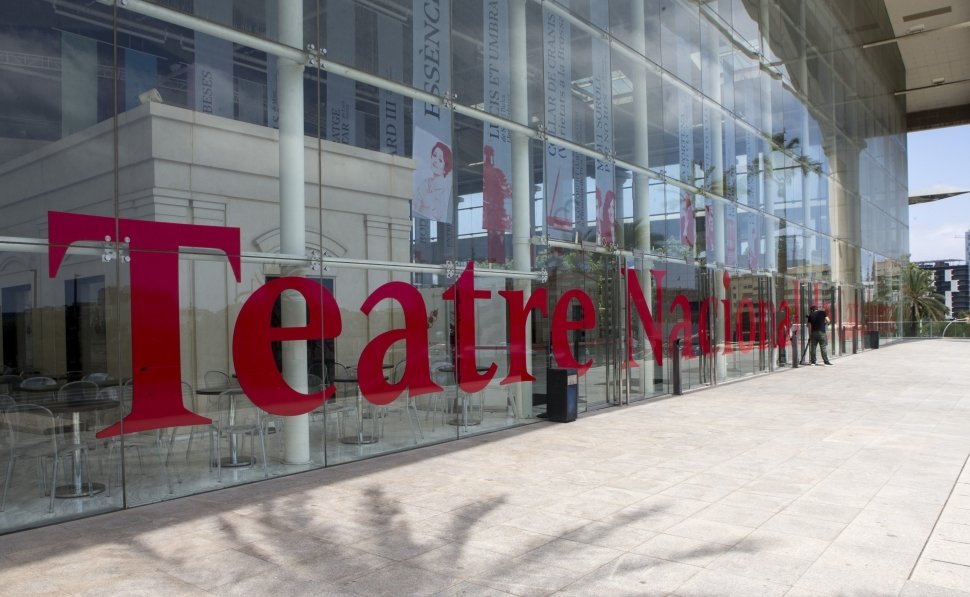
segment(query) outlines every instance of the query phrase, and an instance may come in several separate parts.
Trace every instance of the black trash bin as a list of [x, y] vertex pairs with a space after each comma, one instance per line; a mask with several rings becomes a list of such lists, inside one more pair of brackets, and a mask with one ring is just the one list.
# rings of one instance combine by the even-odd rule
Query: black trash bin
[[575, 421], [577, 417], [577, 398], [578, 390], [577, 371], [573, 369], [548, 369], [547, 374], [547, 420], [558, 422], [568, 422]]
[[880, 339], [878, 331], [868, 331], [869, 339], [869, 347], [872, 349], [879, 349], [879, 341]]

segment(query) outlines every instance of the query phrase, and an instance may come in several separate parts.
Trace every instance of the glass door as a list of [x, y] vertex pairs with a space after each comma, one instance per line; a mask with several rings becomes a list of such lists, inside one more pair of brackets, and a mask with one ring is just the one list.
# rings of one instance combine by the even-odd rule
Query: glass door
[[[596, 325], [589, 329], [574, 329], [567, 332], [568, 351], [578, 364], [591, 363], [587, 371], [578, 377], [578, 411], [583, 412], [627, 402], [630, 390], [630, 381], [624, 366], [625, 340], [624, 282], [620, 269], [620, 256], [615, 254], [550, 247], [539, 257], [549, 273], [548, 282], [537, 287], [547, 290], [548, 316], [533, 318], [535, 346], [533, 375], [537, 378], [533, 386], [533, 403], [537, 412], [542, 412], [547, 401], [547, 373], [551, 369], [565, 366], [555, 357], [554, 344], [556, 309], [566, 309], [558, 317], [565, 317], [570, 321], [578, 321], [589, 315], [584, 312], [590, 310]], [[581, 295], [588, 297], [588, 303]]]

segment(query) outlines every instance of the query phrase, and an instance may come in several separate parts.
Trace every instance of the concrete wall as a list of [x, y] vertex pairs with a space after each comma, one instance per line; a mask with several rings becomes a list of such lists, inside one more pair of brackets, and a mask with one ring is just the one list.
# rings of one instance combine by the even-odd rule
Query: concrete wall
[[[117, 212], [123, 218], [239, 227], [243, 253], [277, 253], [279, 245], [278, 165], [277, 130], [156, 103], [143, 104], [118, 117]], [[307, 137], [305, 141], [307, 251], [343, 258], [409, 261], [411, 160]], [[111, 121], [105, 121], [0, 165], [0, 236], [46, 239], [46, 211], [59, 210], [109, 216], [115, 215], [114, 137]], [[116, 261], [103, 263], [97, 247], [86, 255], [71, 253], [55, 281], [47, 277], [46, 253], [0, 253], [0, 284], [7, 286], [27, 276], [35, 283], [32, 337], [35, 367], [52, 372], [64, 370], [64, 279], [74, 276], [105, 275], [107, 294], [106, 333], [118, 350], [109, 350], [109, 370], [125, 375], [130, 369], [127, 267]], [[184, 259], [180, 265], [183, 376], [195, 384], [208, 369], [230, 370], [230, 336], [235, 317], [243, 301], [271, 275], [279, 275], [279, 265], [244, 257], [241, 285], [234, 281], [224, 258]], [[307, 267], [306, 275], [333, 278], [336, 297], [344, 316], [344, 332], [337, 344], [338, 359], [354, 362], [374, 326], [384, 329], [392, 323], [390, 311], [365, 318], [357, 309], [369, 293], [391, 279], [408, 280], [407, 274], [332, 268], [323, 272]]]

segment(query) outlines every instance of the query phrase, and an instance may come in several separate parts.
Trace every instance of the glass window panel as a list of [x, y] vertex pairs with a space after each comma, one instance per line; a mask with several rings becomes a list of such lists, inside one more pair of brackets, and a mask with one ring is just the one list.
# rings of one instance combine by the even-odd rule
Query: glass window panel
[[[210, 21], [275, 41], [280, 41], [281, 37], [279, 30], [278, 3], [286, 0], [229, 0], [217, 2], [187, 2], [175, 0], [147, 0], [149, 1], [176, 10], [188, 13]], [[309, 43], [316, 41], [316, 10], [317, 0], [296, 0], [303, 2], [304, 25], [304, 39]]]
[[679, 0], [671, 0], [661, 12], [661, 20], [662, 62], [664, 69], [684, 82], [696, 88], [700, 88], [700, 57], [696, 49], [700, 47], [700, 38], [699, 17], [696, 5], [683, 3]]
[[747, 43], [748, 47], [756, 51], [761, 51], [761, 36], [759, 30], [759, 25], [760, 17], [757, 11], [752, 9], [752, 4], [743, 0], [731, 0], [731, 6], [732, 24], [734, 29], [739, 35]]
[[[59, 14], [49, 3], [32, 1], [0, 6], [0, 49], [6, 58], [0, 89], [0, 210], [0, 235], [44, 239], [47, 228], [42, 223], [48, 211], [80, 211], [94, 215], [114, 214], [114, 154], [112, 134], [113, 80], [111, 10], [104, 6], [58, 5]], [[119, 103], [139, 102], [137, 92], [151, 82], [137, 73], [133, 61], [127, 65], [131, 76], [119, 85]], [[145, 61], [156, 59], [140, 52]]]
[[647, 58], [655, 64], [661, 64], [661, 31], [660, 26], [661, 0], [616, 0], [610, 3], [610, 9], [611, 19], [610, 32], [616, 39]]
[[[109, 483], [121, 485], [120, 459], [108, 460], [94, 434], [117, 421], [123, 412], [117, 394], [125, 369], [119, 341], [128, 330], [120, 315], [116, 261], [102, 261], [102, 251], [76, 249], [59, 259], [56, 276], [48, 276], [48, 251], [37, 252], [37, 246], [24, 246], [22, 252], [15, 244], [0, 252], [0, 315], [2, 319], [0, 350], [0, 392], [14, 401], [4, 405], [2, 428], [5, 458], [18, 454], [16, 465], [7, 472], [4, 516], [0, 517], [0, 533], [73, 519], [92, 513], [102, 513], [124, 507], [121, 493], [105, 491]], [[56, 460], [60, 474], [55, 478], [51, 460]], [[88, 463], [88, 467], [74, 467], [75, 461]], [[41, 482], [49, 488], [46, 492], [37, 490]], [[75, 506], [84, 503], [83, 511]]]

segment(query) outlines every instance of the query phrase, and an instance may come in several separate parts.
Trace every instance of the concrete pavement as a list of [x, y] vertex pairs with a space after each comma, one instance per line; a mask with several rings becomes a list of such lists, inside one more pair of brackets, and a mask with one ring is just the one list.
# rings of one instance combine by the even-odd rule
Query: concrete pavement
[[901, 343], [835, 361], [834, 367], [806, 367], [680, 396], [596, 413], [571, 424], [545, 423], [0, 537], [0, 593], [14, 595], [672, 595], [903, 596], [970, 595], [970, 341], [933, 340]]

